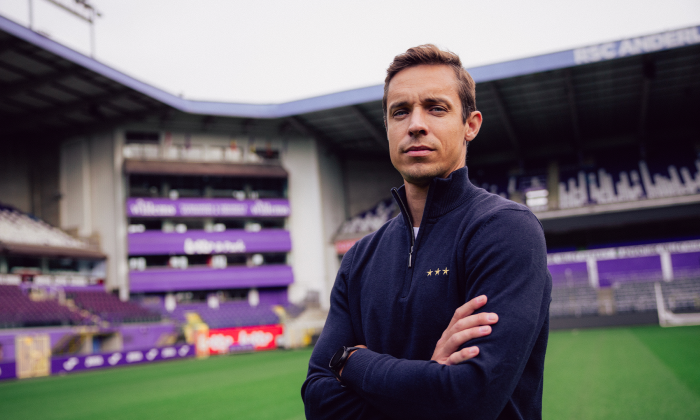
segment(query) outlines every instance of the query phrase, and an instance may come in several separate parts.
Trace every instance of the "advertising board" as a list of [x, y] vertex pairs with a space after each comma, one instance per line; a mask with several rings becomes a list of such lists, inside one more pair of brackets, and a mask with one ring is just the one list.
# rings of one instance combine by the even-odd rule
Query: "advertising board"
[[283, 336], [283, 325], [270, 325], [246, 327], [211, 329], [208, 337], [210, 354], [225, 354], [230, 352], [250, 350], [266, 350], [278, 348], [277, 341]]
[[16, 378], [16, 366], [15, 362], [0, 362], [0, 380], [11, 379]]
[[233, 229], [222, 232], [208, 232], [200, 230], [192, 230], [185, 233], [169, 233], [158, 231], [150, 231], [139, 233], [129, 233], [128, 238], [129, 255], [199, 255], [265, 252], [287, 252], [291, 250], [291, 241], [289, 232], [282, 229], [264, 229], [258, 232], [249, 232], [242, 229]]
[[193, 345], [183, 344], [185, 345], [171, 346], [142, 350], [128, 351], [76, 356], [53, 357], [51, 361], [51, 374], [72, 372], [127, 365], [141, 364], [164, 360], [179, 359], [191, 357], [195, 356], [195, 348]]

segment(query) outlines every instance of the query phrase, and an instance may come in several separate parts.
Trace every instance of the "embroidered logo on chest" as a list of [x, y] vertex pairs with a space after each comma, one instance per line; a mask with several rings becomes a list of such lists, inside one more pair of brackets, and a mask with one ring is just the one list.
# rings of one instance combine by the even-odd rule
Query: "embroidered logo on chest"
[[437, 276], [448, 275], [448, 274], [450, 270], [446, 267], [443, 269], [438, 268], [434, 270], [431, 270], [427, 271], [427, 276]]

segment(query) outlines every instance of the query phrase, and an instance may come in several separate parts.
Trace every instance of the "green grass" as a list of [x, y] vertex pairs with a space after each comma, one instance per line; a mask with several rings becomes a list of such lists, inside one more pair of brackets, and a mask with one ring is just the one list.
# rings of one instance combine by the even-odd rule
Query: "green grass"
[[700, 419], [700, 327], [689, 327], [663, 328], [653, 327], [618, 328], [574, 331], [551, 332], [546, 361], [543, 406], [543, 418], [551, 419]]
[[[0, 383], [0, 419], [98, 419], [102, 420], [119, 419], [203, 419], [304, 419], [300, 388], [305, 376], [310, 350], [276, 351], [197, 360], [177, 361], [52, 377]], [[656, 326], [551, 332], [546, 362], [543, 415], [545, 419], [700, 419], [700, 327], [661, 328]]]
[[81, 419], [100, 420], [123, 419], [133, 420], [144, 419], [185, 420], [202, 419], [269, 419], [290, 420], [304, 419], [300, 388], [305, 377], [311, 350], [277, 351], [214, 357], [204, 360], [176, 361], [67, 375], [62, 377], [37, 378], [0, 384], [0, 418], [5, 420], [16, 419]]

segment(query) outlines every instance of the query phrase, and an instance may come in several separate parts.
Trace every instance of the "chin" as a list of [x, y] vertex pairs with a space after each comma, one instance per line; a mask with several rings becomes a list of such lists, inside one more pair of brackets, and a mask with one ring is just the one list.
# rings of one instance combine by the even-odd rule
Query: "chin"
[[406, 182], [418, 185], [424, 185], [429, 183], [433, 178], [442, 176], [444, 172], [441, 168], [433, 166], [415, 164], [408, 167], [398, 170]]

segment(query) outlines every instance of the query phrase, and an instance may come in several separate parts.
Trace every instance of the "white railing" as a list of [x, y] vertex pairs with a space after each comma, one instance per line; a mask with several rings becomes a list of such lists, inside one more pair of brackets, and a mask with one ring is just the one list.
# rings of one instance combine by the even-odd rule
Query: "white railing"
[[127, 159], [154, 160], [177, 161], [216, 162], [251, 163], [259, 163], [267, 161], [259, 156], [255, 151], [229, 147], [204, 145], [205, 146], [189, 146], [189, 147], [177, 145], [166, 146], [147, 144], [126, 144], [123, 148], [123, 157]]

